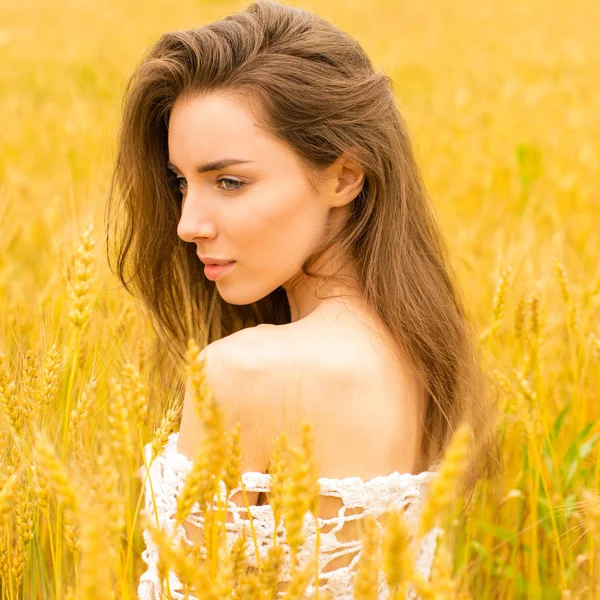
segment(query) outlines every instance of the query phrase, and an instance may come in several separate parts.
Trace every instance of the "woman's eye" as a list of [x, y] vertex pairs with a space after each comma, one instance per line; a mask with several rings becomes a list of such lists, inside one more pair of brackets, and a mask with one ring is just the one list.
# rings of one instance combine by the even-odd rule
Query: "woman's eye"
[[224, 187], [220, 188], [226, 191], [233, 191], [242, 188], [245, 184], [246, 183], [230, 178], [225, 177], [218, 180], [219, 183], [225, 181], [231, 182], [234, 184], [238, 184], [233, 187]]
[[[173, 189], [175, 189], [182, 193], [187, 189], [187, 182], [185, 178], [181, 177], [171, 176], [168, 181], [168, 185]], [[234, 185], [227, 185], [224, 187], [219, 187], [224, 191], [233, 191], [242, 188], [245, 184], [245, 182], [240, 181], [230, 178], [224, 177], [220, 179], [219, 178], [218, 183], [225, 182], [230, 182], [230, 184], [236, 184]], [[185, 187], [181, 187], [185, 181]]]
[[180, 182], [185, 181], [185, 178], [172, 176], [174, 177], [169, 177], [168, 183], [171, 188], [178, 190], [182, 193], [181, 185], [183, 184]]

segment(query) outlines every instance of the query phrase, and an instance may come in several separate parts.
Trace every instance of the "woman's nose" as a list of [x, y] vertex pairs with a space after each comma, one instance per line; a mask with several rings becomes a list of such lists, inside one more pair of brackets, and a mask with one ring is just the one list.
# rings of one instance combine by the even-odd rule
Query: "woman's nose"
[[186, 198], [183, 202], [181, 216], [177, 228], [177, 234], [183, 241], [193, 243], [198, 237], [214, 237], [216, 230], [214, 223], [205, 212], [199, 209], [196, 203], [190, 202], [190, 198]]

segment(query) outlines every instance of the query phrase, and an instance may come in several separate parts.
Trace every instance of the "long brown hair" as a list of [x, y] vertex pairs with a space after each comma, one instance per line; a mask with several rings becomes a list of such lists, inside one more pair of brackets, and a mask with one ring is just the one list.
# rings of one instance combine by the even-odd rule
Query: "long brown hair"
[[[175, 360], [182, 360], [189, 334], [208, 343], [244, 328], [263, 323], [282, 324], [291, 322], [286, 293], [281, 287], [246, 307], [228, 304], [217, 294], [215, 284], [204, 277], [194, 246], [179, 239], [175, 232], [180, 216], [179, 192], [168, 186], [167, 126], [170, 112], [177, 98], [221, 90], [246, 100], [260, 126], [295, 150], [309, 172], [318, 173], [345, 152], [351, 153], [365, 171], [364, 187], [352, 203], [352, 212], [344, 229], [328, 239], [307, 259], [301, 270], [308, 276], [316, 276], [310, 269], [332, 244], [337, 246], [355, 263], [363, 296], [417, 370], [429, 394], [423, 441], [424, 467], [438, 458], [460, 421], [467, 420], [476, 435], [469, 481], [495, 473], [500, 461], [495, 434], [495, 408], [487, 386], [473, 330], [460, 297], [446, 247], [411, 147], [408, 129], [396, 105], [391, 77], [375, 70], [357, 40], [311, 12], [265, 0], [255, 1], [242, 11], [195, 29], [166, 32], [149, 50], [126, 84], [116, 160], [107, 211], [107, 222], [115, 227], [117, 254], [114, 264], [108, 260], [127, 290], [141, 297], [161, 342]], [[119, 203], [117, 216], [111, 221], [111, 205]]]

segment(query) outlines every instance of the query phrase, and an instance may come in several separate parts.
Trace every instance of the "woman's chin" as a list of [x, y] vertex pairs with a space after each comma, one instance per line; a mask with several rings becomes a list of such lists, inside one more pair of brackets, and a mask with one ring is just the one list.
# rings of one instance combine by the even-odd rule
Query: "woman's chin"
[[223, 280], [215, 282], [218, 292], [222, 299], [229, 304], [236, 305], [249, 305], [261, 300], [280, 287], [278, 286], [272, 290], [244, 290], [239, 286]]

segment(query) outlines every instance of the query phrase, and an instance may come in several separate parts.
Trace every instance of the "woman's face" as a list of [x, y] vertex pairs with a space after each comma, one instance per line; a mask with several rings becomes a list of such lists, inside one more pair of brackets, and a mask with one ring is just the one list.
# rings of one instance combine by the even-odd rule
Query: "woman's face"
[[[287, 282], [300, 272], [302, 264], [317, 244], [326, 235], [330, 205], [318, 186], [317, 193], [310, 183], [304, 165], [287, 145], [257, 128], [250, 111], [242, 102], [220, 93], [177, 100], [170, 115], [168, 134], [169, 168], [178, 176], [183, 198], [177, 233], [184, 242], [195, 243], [198, 256], [235, 261], [234, 266], [215, 281], [222, 299], [232, 304], [244, 305], [257, 301]], [[200, 166], [235, 158], [245, 162], [199, 173]]]

